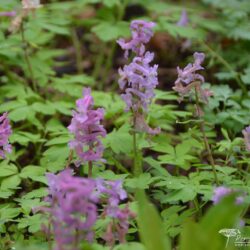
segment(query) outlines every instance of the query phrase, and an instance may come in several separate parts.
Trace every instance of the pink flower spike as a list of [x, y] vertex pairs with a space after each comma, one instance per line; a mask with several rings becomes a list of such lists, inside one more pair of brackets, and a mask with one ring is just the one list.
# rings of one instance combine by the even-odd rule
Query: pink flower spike
[[104, 149], [100, 139], [101, 138], [106, 136], [106, 131], [101, 123], [104, 117], [104, 109], [100, 108], [93, 110], [94, 101], [91, 95], [91, 89], [86, 87], [83, 91], [83, 98], [77, 100], [76, 103], [77, 108], [76, 111], [73, 111], [73, 117], [71, 123], [68, 127], [68, 129], [74, 136], [74, 140], [69, 142], [69, 147], [75, 150], [76, 153], [81, 162], [96, 161], [103, 161], [102, 157]]
[[1, 116], [0, 117], [0, 152], [0, 157], [4, 158], [7, 156], [4, 154], [9, 153], [10, 153], [12, 149], [10, 144], [9, 143], [9, 137], [12, 133], [11, 127], [9, 122], [8, 115], [9, 114], [5, 113]]

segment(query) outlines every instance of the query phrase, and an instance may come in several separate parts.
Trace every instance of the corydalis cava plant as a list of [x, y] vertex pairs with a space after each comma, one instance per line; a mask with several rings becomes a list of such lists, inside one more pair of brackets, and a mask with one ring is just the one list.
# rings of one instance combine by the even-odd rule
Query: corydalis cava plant
[[203, 136], [204, 144], [208, 154], [208, 158], [213, 170], [214, 176], [215, 181], [218, 186], [219, 183], [215, 167], [215, 164], [211, 149], [206, 136], [205, 129], [205, 122], [203, 118], [202, 120], [203, 113], [202, 109], [200, 105], [200, 101], [208, 103], [208, 97], [212, 95], [211, 91], [207, 89], [203, 89], [201, 86], [204, 81], [204, 77], [196, 72], [204, 69], [201, 65], [205, 58], [205, 54], [201, 53], [195, 52], [193, 56], [194, 58], [194, 64], [190, 63], [183, 69], [177, 68], [178, 77], [173, 88], [173, 89], [179, 93], [180, 97], [179, 101], [182, 101], [185, 95], [190, 94], [193, 90], [195, 93], [195, 116], [199, 118], [200, 120], [199, 124], [202, 135]]
[[6, 153], [10, 153], [11, 151], [11, 146], [9, 143], [9, 137], [12, 133], [11, 127], [9, 122], [8, 115], [9, 114], [5, 113], [1, 116], [0, 117], [0, 157], [4, 158], [6, 157]]
[[83, 98], [77, 100], [76, 103], [77, 108], [76, 111], [73, 111], [73, 117], [71, 123], [68, 127], [69, 131], [74, 135], [74, 140], [70, 141], [69, 147], [75, 151], [79, 159], [78, 164], [87, 162], [91, 163], [94, 161], [102, 161], [102, 157], [104, 148], [100, 138], [106, 136], [106, 131], [101, 123], [104, 117], [104, 108], [93, 109], [94, 101], [91, 95], [91, 89], [86, 87], [83, 91]]
[[181, 69], [178, 65], [177, 69], [178, 77], [173, 88], [175, 91], [179, 93], [180, 97], [179, 101], [182, 101], [184, 96], [189, 93], [194, 89], [201, 98], [201, 100], [205, 102], [206, 104], [208, 101], [208, 97], [212, 95], [212, 92], [207, 89], [202, 89], [201, 84], [204, 83], [204, 77], [198, 73], [196, 72], [205, 69], [200, 65], [204, 62], [205, 57], [204, 53], [201, 53], [195, 52], [193, 56], [194, 58], [194, 64], [190, 63], [183, 69]]
[[[100, 179], [95, 180], [90, 178], [85, 178], [72, 176], [72, 171], [68, 168], [57, 175], [53, 174], [47, 174], [49, 189], [49, 194], [46, 200], [49, 206], [38, 209], [50, 214], [50, 223], [52, 226], [52, 231], [49, 231], [51, 227], [44, 228], [49, 237], [52, 232], [54, 236], [56, 244], [55, 250], [78, 249], [81, 241], [85, 241], [92, 242], [94, 239], [94, 232], [93, 228], [96, 222], [99, 217], [108, 217], [110, 221], [105, 232], [103, 232], [103, 238], [107, 243], [109, 245], [113, 245], [117, 239], [118, 240], [123, 243], [128, 230], [129, 223], [129, 219], [134, 216], [132, 212], [127, 207], [123, 208], [119, 207], [120, 202], [128, 197], [125, 191], [122, 187], [122, 183], [120, 180], [114, 181], [107, 181]], [[102, 207], [103, 213], [98, 213], [98, 208]]]
[[130, 50], [135, 53], [131, 63], [123, 67], [123, 69], [119, 69], [119, 73], [120, 77], [119, 82], [120, 89], [124, 91], [125, 93], [121, 95], [126, 104], [126, 111], [132, 111], [133, 115], [134, 122], [134, 129], [141, 132], [145, 132], [151, 134], [156, 134], [161, 131], [158, 129], [153, 129], [148, 126], [145, 121], [144, 116], [148, 109], [148, 106], [151, 102], [154, 95], [154, 90], [158, 84], [157, 71], [159, 65], [150, 66], [150, 64], [154, 58], [154, 54], [149, 52], [145, 50], [145, 44], [149, 42], [150, 38], [154, 35], [153, 34], [152, 28], [156, 25], [152, 22], [148, 22], [141, 20], [136, 20], [132, 22], [130, 27], [132, 35], [132, 39], [127, 42], [123, 39], [119, 39], [117, 42], [125, 52], [125, 58], [127, 58]]

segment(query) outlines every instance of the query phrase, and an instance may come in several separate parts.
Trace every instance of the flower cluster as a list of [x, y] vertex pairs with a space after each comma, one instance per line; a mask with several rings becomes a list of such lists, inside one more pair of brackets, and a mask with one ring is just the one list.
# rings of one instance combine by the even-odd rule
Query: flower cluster
[[188, 12], [184, 9], [185, 10], [182, 10], [181, 16], [176, 25], [179, 26], [184, 27], [188, 25], [189, 21], [187, 13]]
[[95, 187], [95, 182], [90, 179], [86, 179], [78, 177], [73, 177], [70, 169], [68, 169], [57, 175], [51, 174], [47, 175], [49, 187], [49, 195], [46, 200], [50, 203], [50, 207], [48, 210], [51, 216], [51, 222], [53, 227], [54, 235], [58, 250], [65, 249], [67, 245], [71, 246], [75, 243], [77, 245], [83, 239], [90, 241], [93, 239], [93, 233], [92, 228], [96, 221], [97, 217], [97, 211], [96, 204], [98, 197], [94, 195]]
[[128, 54], [129, 50], [135, 52], [137, 56], [143, 56], [143, 55], [145, 51], [145, 44], [148, 43], [153, 35], [153, 33], [152, 29], [155, 25], [156, 24], [152, 22], [148, 22], [141, 20], [134, 20], [136, 21], [132, 21], [130, 27], [132, 35], [132, 39], [128, 42], [127, 42], [123, 39], [119, 39], [117, 42], [125, 52], [125, 57], [128, 58]]
[[16, 15], [16, 11], [11, 11], [7, 12], [0, 12], [0, 17], [3, 16], [10, 17], [14, 17]]
[[[232, 189], [222, 186], [218, 187], [217, 186], [214, 190], [214, 193], [212, 199], [212, 200], [214, 204], [218, 204], [221, 200], [222, 199], [226, 196], [234, 192]], [[236, 204], [241, 204], [245, 201], [244, 200], [243, 196], [238, 196], [236, 199]]]
[[154, 54], [149, 52], [145, 51], [145, 44], [149, 41], [153, 34], [152, 28], [154, 27], [155, 23], [138, 20], [134, 20], [131, 24], [132, 39], [127, 43], [123, 38], [117, 41], [121, 48], [125, 50], [125, 57], [127, 58], [129, 49], [136, 54], [132, 61], [129, 65], [125, 65], [123, 69], [119, 69], [120, 78], [119, 83], [120, 88], [126, 92], [121, 95], [126, 104], [126, 111], [131, 110], [134, 114], [135, 117], [140, 117], [135, 122], [135, 128], [143, 128], [141, 131], [151, 133], [158, 133], [160, 129], [154, 130], [150, 129], [145, 123], [144, 119], [141, 119], [143, 112], [146, 112], [151, 101], [154, 96], [154, 90], [158, 84], [157, 71], [159, 65], [150, 66], [150, 64], [154, 58]]
[[1, 116], [0, 117], [0, 148], [1, 146], [0, 153], [0, 157], [5, 158], [5, 154], [8, 153], [10, 153], [12, 148], [11, 149], [11, 145], [9, 143], [9, 137], [12, 133], [12, 132], [8, 117], [7, 118], [8, 114], [6, 113], [5, 113]]
[[127, 205], [125, 208], [120, 208], [119, 205], [120, 201], [126, 199], [127, 195], [124, 189], [122, 189], [122, 181], [118, 180], [119, 181], [105, 181], [100, 179], [96, 180], [98, 193], [102, 196], [106, 197], [107, 201], [107, 205], [105, 207], [103, 215], [112, 218], [112, 219], [107, 228], [106, 232], [104, 236], [105, 241], [107, 242], [109, 246], [113, 246], [116, 240], [119, 240], [119, 242], [124, 243], [125, 241], [125, 237], [128, 231], [129, 225], [129, 219], [135, 216], [135, 214], [131, 212]]
[[96, 161], [102, 160], [103, 146], [100, 140], [100, 137], [106, 137], [106, 131], [100, 123], [104, 116], [104, 109], [100, 108], [93, 110], [94, 103], [90, 88], [85, 88], [83, 91], [83, 98], [76, 100], [77, 111], [73, 111], [73, 117], [71, 123], [68, 127], [69, 131], [74, 134], [74, 139], [69, 144], [70, 148], [74, 149], [81, 162]]
[[250, 126], [247, 127], [243, 130], [242, 131], [244, 138], [245, 144], [245, 148], [246, 146], [247, 151], [250, 151]]
[[[91, 242], [93, 239], [94, 234], [93, 227], [98, 217], [98, 206], [103, 206], [104, 208], [103, 216], [107, 216], [112, 218], [112, 227], [109, 225], [105, 234], [104, 238], [110, 246], [117, 239], [121, 242], [125, 242], [125, 236], [128, 230], [129, 219], [134, 214], [126, 207], [125, 209], [119, 208], [120, 201], [126, 199], [127, 195], [125, 191], [122, 187], [122, 181], [105, 181], [101, 179], [96, 180], [88, 178], [84, 178], [72, 176], [72, 172], [69, 168], [56, 175], [54, 174], [47, 174], [49, 189], [49, 194], [46, 200], [50, 206], [47, 208], [41, 208], [49, 213], [54, 235], [56, 243], [56, 250], [69, 249], [73, 244], [77, 250], [80, 241], [85, 240]], [[109, 236], [112, 232], [112, 242]]]
[[189, 63], [184, 69], [180, 69], [178, 66], [177, 69], [178, 77], [173, 88], [174, 90], [178, 92], [181, 97], [180, 101], [181, 100], [183, 99], [183, 96], [190, 92], [194, 87], [196, 90], [200, 95], [203, 101], [207, 102], [208, 101], [208, 97], [212, 95], [212, 93], [210, 90], [201, 88], [201, 84], [204, 83], [204, 77], [195, 71], [203, 70], [204, 68], [200, 65], [204, 62], [205, 57], [204, 53], [201, 53], [195, 52], [193, 56], [194, 58], [194, 62], [193, 64]]
[[22, 0], [22, 5], [23, 9], [33, 10], [41, 7], [40, 0]]

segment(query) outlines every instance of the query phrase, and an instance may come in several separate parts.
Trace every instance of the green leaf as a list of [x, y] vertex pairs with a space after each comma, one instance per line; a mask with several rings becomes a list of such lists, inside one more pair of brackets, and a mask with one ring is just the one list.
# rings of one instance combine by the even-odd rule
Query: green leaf
[[138, 202], [139, 210], [138, 219], [139, 232], [142, 243], [145, 245], [146, 250], [170, 250], [171, 248], [170, 242], [168, 238], [164, 233], [164, 230], [162, 222], [160, 217], [156, 209], [147, 199], [144, 191], [140, 190], [137, 190], [136, 194], [136, 198]]
[[45, 145], [48, 146], [54, 145], [65, 144], [69, 144], [67, 143], [71, 140], [70, 139], [69, 135], [61, 135], [63, 136], [59, 136], [48, 141], [47, 141]]
[[98, 37], [100, 39], [105, 42], [111, 41], [116, 39], [120, 37], [125, 37], [129, 36], [130, 32], [129, 31], [129, 25], [128, 23], [123, 21], [121, 21], [114, 23], [106, 22], [102, 22], [92, 28], [92, 32], [94, 32]]
[[42, 167], [30, 165], [25, 167], [24, 167], [19, 175], [22, 178], [30, 178], [32, 179], [37, 176], [41, 176], [45, 174], [43, 173], [47, 170]]
[[147, 189], [149, 188], [149, 184], [152, 183], [153, 179], [152, 179], [150, 174], [148, 173], [144, 173], [142, 174], [137, 178], [126, 179], [125, 185], [131, 188], [137, 189], [135, 188], [143, 189]]
[[27, 199], [38, 198], [45, 197], [48, 193], [48, 192], [47, 188], [43, 188], [45, 187], [37, 189], [36, 189], [22, 196], [23, 199]]
[[21, 121], [27, 119], [28, 116], [31, 115], [32, 110], [31, 109], [30, 107], [19, 107], [21, 108], [17, 108], [13, 110], [9, 113], [9, 116], [10, 120], [14, 121], [15, 122]]
[[127, 242], [127, 243], [120, 245], [114, 247], [113, 250], [146, 250], [145, 246], [138, 242]]
[[28, 142], [36, 143], [38, 142], [40, 138], [40, 134], [36, 134], [28, 132], [18, 131], [20, 132], [13, 133], [10, 138], [10, 142], [13, 143], [17, 142], [18, 143], [21, 145], [26, 146], [30, 143]]
[[124, 125], [117, 130], [115, 129], [110, 133], [107, 136], [103, 141], [108, 146], [110, 146], [114, 153], [118, 154], [121, 153], [127, 154], [131, 153], [132, 149], [133, 142], [132, 140], [132, 136], [129, 136], [130, 127], [126, 125]]
[[[201, 220], [199, 224], [191, 221], [187, 222], [184, 226], [184, 229], [181, 234], [180, 245], [180, 250], [201, 250], [199, 249], [208, 250], [220, 250], [225, 248], [226, 244], [226, 237], [220, 235], [219, 231], [222, 229], [233, 228], [237, 228], [236, 225], [240, 217], [240, 213], [244, 210], [243, 206], [237, 205], [235, 202], [236, 195], [232, 195], [225, 198], [216, 206], [212, 206], [206, 214]], [[227, 249], [235, 249], [235, 245], [229, 245]]]
[[14, 175], [3, 179], [1, 182], [1, 189], [5, 190], [12, 189], [16, 189], [19, 185], [21, 181], [20, 177], [18, 176], [20, 175]]
[[0, 211], [0, 221], [7, 221], [16, 217], [19, 215], [21, 211], [20, 208], [12, 208], [8, 206], [1, 208]]
[[18, 169], [17, 168], [14, 164], [4, 165], [8, 163], [4, 162], [2, 164], [1, 162], [0, 169], [0, 177], [4, 177], [14, 175], [18, 173]]

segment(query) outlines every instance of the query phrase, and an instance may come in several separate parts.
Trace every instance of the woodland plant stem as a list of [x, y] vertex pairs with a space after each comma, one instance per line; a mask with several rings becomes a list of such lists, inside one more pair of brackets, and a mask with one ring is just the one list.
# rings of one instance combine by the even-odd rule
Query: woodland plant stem
[[37, 88], [36, 83], [34, 77], [33, 71], [29, 57], [28, 51], [27, 48], [28, 44], [26, 40], [25, 35], [23, 24], [22, 22], [20, 29], [21, 33], [22, 42], [24, 46], [24, 57], [27, 65], [31, 80], [33, 90], [36, 92], [37, 92]]
[[137, 145], [137, 136], [135, 128], [136, 122], [136, 113], [133, 112], [133, 126], [132, 130], [133, 142], [134, 161], [134, 176], [138, 177], [142, 172], [141, 164], [139, 158], [138, 150]]
[[[94, 79], [96, 79], [97, 80], [100, 75], [100, 71], [104, 62], [105, 56], [105, 45], [103, 42], [101, 46], [100, 44], [100, 52], [97, 57], [95, 63], [95, 64], [92, 75]], [[98, 89], [103, 89], [103, 83], [102, 81], [97, 85]]]
[[195, 197], [193, 201], [194, 203], [195, 209], [196, 207], [196, 211], [198, 214], [198, 218], [201, 218], [202, 216], [202, 212], [200, 207], [199, 204], [197, 197]]
[[81, 42], [80, 43], [77, 33], [78, 32], [74, 29], [72, 29], [72, 39], [73, 45], [75, 49], [76, 61], [76, 63], [78, 74], [83, 74], [82, 61], [82, 57]]
[[73, 156], [73, 150], [70, 150], [69, 156], [66, 164], [66, 168], [69, 168], [69, 166], [72, 160]]
[[93, 165], [92, 161], [89, 161], [88, 164], [88, 178], [91, 178], [92, 177], [92, 173]]
[[48, 243], [48, 250], [52, 250], [52, 246], [51, 233], [51, 224], [52, 218], [50, 214], [49, 219], [48, 234], [48, 239], [47, 237]]
[[[202, 134], [204, 142], [204, 144], [208, 154], [208, 158], [211, 166], [212, 166], [212, 170], [214, 175], [215, 182], [218, 186], [219, 184], [219, 183], [215, 167], [215, 164], [213, 156], [211, 150], [210, 145], [209, 145], [207, 137], [205, 133], [205, 122], [203, 118], [202, 121], [198, 124], [200, 124], [200, 130]], [[195, 99], [197, 112], [200, 119], [201, 119], [201, 116], [199, 102], [199, 97], [197, 88], [195, 86]]]
[[116, 49], [116, 41], [113, 41], [111, 46], [107, 61], [106, 60], [106, 65], [104, 74], [103, 79], [107, 79], [105, 80], [108, 81], [108, 76], [110, 72], [110, 70], [112, 66], [114, 56]]

